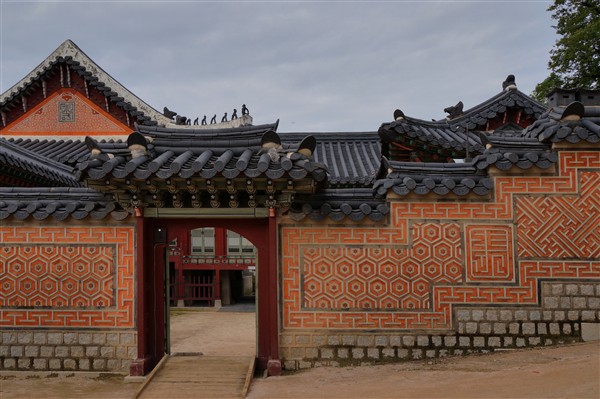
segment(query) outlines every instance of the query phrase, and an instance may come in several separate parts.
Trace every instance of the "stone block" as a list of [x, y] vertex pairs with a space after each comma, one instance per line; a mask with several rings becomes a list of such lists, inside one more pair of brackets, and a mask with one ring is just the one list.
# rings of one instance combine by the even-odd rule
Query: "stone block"
[[401, 340], [401, 336], [395, 335], [393, 335], [389, 337], [390, 342], [390, 346], [395, 347], [401, 346], [402, 345]]
[[342, 338], [342, 345], [348, 346], [352, 346], [355, 345], [356, 337], [353, 335], [343, 335]]
[[499, 347], [501, 346], [501, 342], [500, 337], [489, 337], [488, 340], [488, 346], [491, 347]]
[[579, 286], [576, 284], [567, 284], [565, 287], [565, 295], [571, 295], [571, 296], [580, 294], [579, 293]]
[[473, 337], [473, 346], [477, 348], [481, 348], [485, 347], [485, 338], [481, 336], [476, 336], [478, 337]]
[[10, 347], [10, 356], [13, 357], [22, 357], [24, 354], [24, 347], [19, 345], [15, 345]]
[[526, 345], [525, 340], [525, 339], [521, 337], [517, 337], [519, 338], [516, 338], [516, 346], [519, 347], [524, 347]]
[[84, 345], [91, 345], [92, 343], [92, 334], [90, 333], [80, 333], [78, 338], [79, 342], [79, 344]]
[[305, 349], [305, 358], [314, 359], [318, 358], [318, 348], [313, 347], [309, 347]]
[[[124, 359], [127, 358], [127, 348], [122, 346], [118, 346], [120, 347], [116, 347], [115, 353], [116, 357], [120, 359]], [[297, 349], [299, 348], [295, 348], [293, 349]]]
[[76, 359], [68, 358], [63, 360], [63, 365], [64, 369], [69, 370], [76, 370], [77, 368], [77, 362], [74, 360]]
[[311, 338], [313, 338], [313, 341], [314, 345], [319, 346], [327, 345], [326, 344], [327, 340], [327, 336], [323, 335], [315, 335]]
[[328, 345], [336, 346], [340, 344], [340, 337], [336, 335], [331, 335], [327, 337], [327, 341]]
[[403, 346], [407, 347], [411, 347], [414, 346], [415, 342], [415, 337], [411, 335], [406, 335], [402, 337]]
[[549, 309], [555, 309], [559, 308], [559, 298], [557, 297], [547, 297], [543, 298], [543, 307]]
[[285, 361], [284, 360], [283, 367], [284, 369], [290, 371], [296, 370], [296, 361], [292, 361], [289, 360]]
[[6, 345], [0, 345], [0, 358], [4, 358], [9, 357], [10, 350], [9, 349], [10, 347]]
[[439, 352], [438, 356], [441, 358], [447, 357], [449, 355], [449, 351], [446, 349], [440, 349]]
[[564, 292], [564, 285], [562, 284], [553, 284], [552, 287], [551, 291], [553, 295], [562, 295]]
[[310, 344], [310, 337], [309, 335], [301, 334], [297, 334], [295, 338], [295, 343], [298, 345], [306, 345]]
[[531, 310], [529, 313], [529, 320], [532, 321], [540, 321], [541, 319], [541, 311], [539, 310]]
[[465, 334], [466, 332], [466, 323], [464, 322], [459, 322], [457, 325], [457, 330], [458, 334]]
[[47, 334], [43, 332], [37, 332], [33, 334], [33, 343], [35, 344], [42, 345], [47, 343]]
[[102, 346], [104, 347], [100, 347], [100, 356], [102, 357], [109, 358], [113, 358], [115, 355], [115, 348], [111, 346]]
[[600, 297], [592, 297], [588, 298], [588, 305], [589, 309], [596, 309], [594, 310], [600, 309]]
[[508, 327], [509, 329], [509, 334], [513, 335], [517, 335], [519, 334], [520, 324], [518, 323], [509, 323]]
[[557, 311], [554, 311], [554, 320], [559, 321], [567, 320], [566, 319], [566, 312], [561, 310]]
[[136, 343], [135, 336], [133, 333], [123, 333], [121, 334], [120, 335], [120, 340], [119, 340], [121, 345], [133, 345]]
[[333, 348], [322, 348], [320, 349], [321, 353], [321, 358], [324, 359], [330, 359], [334, 358]]
[[519, 309], [521, 310], [517, 310], [514, 312], [514, 316], [515, 320], [520, 321], [524, 321], [528, 320], [528, 312], [525, 310]]
[[12, 358], [5, 358], [3, 362], [3, 368], [7, 370], [11, 370], [16, 369], [16, 360]]
[[6, 345], [17, 344], [17, 334], [13, 332], [2, 332], [2, 343]]
[[20, 358], [18, 359], [17, 360], [17, 365], [18, 369], [25, 370], [31, 369], [32, 367], [32, 359], [30, 358]]
[[570, 309], [572, 306], [571, 301], [571, 297], [560, 297], [560, 308], [565, 309]]
[[438, 347], [442, 346], [442, 338], [443, 337], [435, 335], [437, 336], [431, 336], [431, 340], [432, 344], [436, 347]]
[[578, 309], [586, 309], [587, 307], [587, 298], [585, 297], [573, 297], [572, 300], [572, 304], [573, 308]]
[[99, 347], [97, 346], [89, 346], [85, 348], [86, 357], [98, 357], [100, 352], [99, 351]]
[[506, 347], [512, 347], [514, 344], [514, 338], [509, 336], [504, 336], [502, 340], [503, 342], [503, 346]]
[[69, 347], [65, 346], [57, 346], [55, 349], [55, 355], [56, 357], [65, 358], [69, 356]]
[[68, 332], [70, 333], [65, 333], [63, 336], [63, 340], [64, 344], [69, 345], [73, 345], [78, 343], [78, 337], [76, 333]]
[[448, 335], [450, 336], [444, 336], [444, 345], [447, 347], [454, 347], [457, 343], [457, 338], [456, 336], [452, 336]]
[[136, 358], [137, 356], [137, 348], [135, 347], [129, 347], [127, 350], [127, 358], [132, 359]]
[[40, 349], [40, 356], [45, 358], [54, 357], [54, 347], [50, 346], [41, 346]]
[[112, 371], [120, 371], [121, 367], [121, 362], [117, 359], [108, 359], [107, 362], [107, 370]]
[[304, 358], [304, 348], [291, 348], [291, 357], [295, 359], [299, 359]]
[[540, 345], [541, 343], [541, 338], [536, 336], [537, 337], [529, 337], [528, 339], [529, 345], [536, 346]]
[[307, 361], [298, 361], [298, 365], [299, 369], [307, 369], [312, 367], [312, 366], [311, 362]]
[[59, 345], [63, 344], [63, 334], [61, 333], [49, 332], [47, 335], [47, 343], [50, 345]]
[[557, 323], [549, 323], [548, 328], [549, 326], [549, 333], [552, 335], [559, 335], [560, 333], [560, 325]]
[[491, 321], [495, 321], [499, 320], [499, 314], [498, 310], [494, 309], [490, 309], [486, 311], [486, 320]]
[[347, 359], [349, 356], [349, 352], [348, 348], [338, 348], [337, 351], [337, 357], [343, 359]]
[[581, 312], [581, 320], [584, 321], [592, 322], [596, 320], [596, 313], [595, 311], [591, 311], [585, 310]]
[[364, 348], [352, 348], [352, 358], [355, 359], [361, 359], [365, 357], [365, 352]]
[[[117, 345], [118, 343], [118, 334], [116, 333], [108, 333], [105, 335], [106, 339], [106, 344], [109, 345]], [[290, 337], [290, 342], [289, 342], [291, 345], [291, 338], [289, 335], [285, 335], [282, 337]]]
[[491, 323], [483, 322], [481, 323], [479, 323], [479, 333], [482, 334], [491, 334], [492, 328]]
[[547, 328], [547, 324], [545, 323], [537, 323], [537, 334], [540, 335], [544, 335], [548, 334]]
[[377, 335], [379, 336], [375, 336], [375, 345], [378, 346], [388, 346], [388, 337], [383, 335]]
[[500, 320], [503, 321], [512, 321], [514, 318], [513, 311], [509, 310], [500, 310]]
[[21, 332], [17, 333], [17, 342], [20, 344], [32, 344], [33, 342], [33, 333], [31, 332]]
[[593, 341], [600, 341], [600, 323], [582, 323], [581, 334], [582, 340], [586, 342]]
[[472, 320], [475, 321], [480, 321], [484, 320], [484, 311], [482, 310], [476, 309], [472, 311]]
[[460, 309], [456, 311], [456, 320], [459, 321], [469, 321], [471, 318], [471, 312], [468, 310], [464, 309]]
[[429, 345], [429, 338], [428, 336], [420, 335], [418, 336], [417, 337], [417, 346], [424, 347], [430, 346]]
[[36, 345], [26, 345], [24, 349], [24, 355], [27, 357], [35, 358], [39, 357], [39, 355], [40, 347]]
[[593, 296], [594, 294], [594, 286], [590, 284], [581, 284], [579, 288], [580, 288], [580, 291], [581, 295], [589, 296]]
[[373, 359], [380, 359], [380, 353], [379, 348], [373, 347], [369, 348], [367, 348], [367, 357]]
[[85, 350], [83, 346], [71, 346], [70, 350], [71, 352], [71, 357], [78, 358], [84, 357], [85, 355]]
[[493, 330], [494, 334], [506, 334], [507, 332], [507, 325], [508, 324], [504, 323], [497, 322], [493, 324]]
[[478, 323], [474, 322], [467, 322], [465, 326], [465, 333], [468, 334], [476, 334], [478, 329]]
[[522, 333], [525, 335], [535, 335], [536, 331], [535, 330], [535, 324], [533, 323], [527, 322], [522, 324]]
[[357, 337], [357, 346], [365, 347], [374, 345], [374, 337], [369, 335], [370, 336], [364, 336], [362, 335]]
[[106, 368], [106, 359], [93, 359], [92, 364], [93, 371], [94, 370], [105, 370]]
[[470, 347], [471, 345], [471, 341], [470, 337], [466, 337], [462, 336], [460, 337], [459, 338], [459, 346], [462, 347]]
[[408, 349], [398, 349], [398, 352], [397, 357], [400, 359], [408, 359], [410, 355], [410, 353]]
[[387, 347], [389, 348], [382, 348], [382, 354], [384, 358], [394, 358], [395, 356], [395, 350], [392, 348]]
[[570, 324], [566, 323], [564, 323], [562, 327], [563, 333], [563, 334], [567, 335], [571, 335], [572, 333], [572, 328]]
[[411, 358], [414, 360], [422, 359], [423, 357], [423, 350], [421, 349], [412, 349], [411, 352]]
[[435, 358], [436, 356], [436, 350], [432, 349], [425, 351], [425, 357], [428, 358]]
[[86, 358], [82, 358], [84, 359], [79, 359], [79, 369], [83, 371], [87, 371], [91, 370], [91, 360]]
[[548, 310], [544, 310], [542, 313], [542, 319], [545, 321], [552, 321], [553, 319], [553, 312]]
[[33, 369], [36, 370], [40, 371], [45, 370], [48, 368], [48, 363], [47, 359], [40, 358], [37, 358], [33, 359]]
[[49, 359], [48, 364], [48, 368], [51, 370], [59, 370], [62, 368], [61, 361], [60, 359]]
[[580, 312], [576, 310], [571, 310], [567, 312], [567, 319], [572, 321], [576, 321], [580, 319]]
[[106, 334], [102, 333], [94, 333], [92, 336], [92, 343], [95, 345], [105, 345], [106, 343]]

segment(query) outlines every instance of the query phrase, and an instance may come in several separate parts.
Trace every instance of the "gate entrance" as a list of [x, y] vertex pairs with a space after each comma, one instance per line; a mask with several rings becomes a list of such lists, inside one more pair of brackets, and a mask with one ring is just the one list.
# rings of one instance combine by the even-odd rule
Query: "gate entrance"
[[138, 357], [132, 365], [132, 374], [143, 375], [149, 372], [169, 350], [169, 308], [180, 306], [227, 306], [244, 298], [244, 292], [249, 293], [247, 280], [255, 273], [255, 284], [251, 284], [256, 298], [257, 368], [269, 369], [271, 374], [279, 374], [277, 299], [276, 243], [275, 214], [274, 210], [268, 217], [223, 219], [164, 218], [137, 217], [138, 289]]

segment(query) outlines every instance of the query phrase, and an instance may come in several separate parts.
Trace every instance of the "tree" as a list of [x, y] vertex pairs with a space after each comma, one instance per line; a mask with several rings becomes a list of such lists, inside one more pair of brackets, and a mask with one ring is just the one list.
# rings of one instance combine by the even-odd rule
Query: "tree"
[[539, 101], [545, 102], [547, 96], [555, 87], [600, 89], [600, 0], [556, 0], [547, 10], [553, 12], [552, 18], [558, 22], [554, 27], [560, 36], [550, 53], [550, 59], [547, 65], [551, 72], [550, 76], [536, 86], [532, 96]]

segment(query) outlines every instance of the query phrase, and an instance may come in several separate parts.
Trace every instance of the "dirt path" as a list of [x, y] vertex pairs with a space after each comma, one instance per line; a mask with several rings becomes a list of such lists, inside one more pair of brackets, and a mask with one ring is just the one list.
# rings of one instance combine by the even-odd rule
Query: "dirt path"
[[257, 380], [253, 383], [247, 399], [274, 398], [328, 398], [360, 399], [373, 398], [594, 398], [600, 398], [600, 342], [595, 342], [555, 348], [546, 348], [444, 359], [437, 362], [422, 362], [352, 368], [324, 368], [307, 370], [293, 375]]
[[[387, 398], [600, 398], [600, 341], [563, 347], [546, 348], [444, 359], [436, 362], [420, 362], [349, 368], [318, 368], [280, 377], [254, 380], [248, 396], [249, 399], [279, 398], [283, 399], [300, 398], [354, 399]], [[183, 312], [176, 311], [172, 317], [172, 352], [201, 352], [208, 356], [220, 355], [224, 356], [253, 354], [255, 350], [255, 313]], [[32, 375], [27, 373], [4, 373], [0, 374], [0, 399], [52, 399], [87, 398], [100, 399], [130, 399], [140, 384], [125, 384], [122, 377], [91, 378], [83, 375], [67, 376]]]

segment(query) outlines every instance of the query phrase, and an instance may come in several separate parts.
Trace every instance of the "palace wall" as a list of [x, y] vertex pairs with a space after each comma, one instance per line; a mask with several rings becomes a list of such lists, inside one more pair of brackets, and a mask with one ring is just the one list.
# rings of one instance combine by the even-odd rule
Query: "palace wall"
[[30, 218], [26, 221], [11, 219], [4, 220], [0, 226], [0, 370], [97, 371], [128, 372], [131, 360], [137, 358], [137, 336], [134, 316], [135, 294], [135, 237], [133, 225], [108, 221], [37, 221]]
[[559, 159], [554, 171], [488, 170], [494, 178], [494, 190], [490, 198], [461, 200], [438, 197], [392, 199], [390, 218], [385, 224], [353, 224], [349, 222], [296, 222], [283, 217], [279, 226], [281, 324], [280, 329], [280, 352], [284, 368], [289, 370], [324, 365], [342, 365], [429, 358], [580, 341], [587, 323], [600, 323], [600, 152], [596, 150], [566, 149], [558, 152]]

